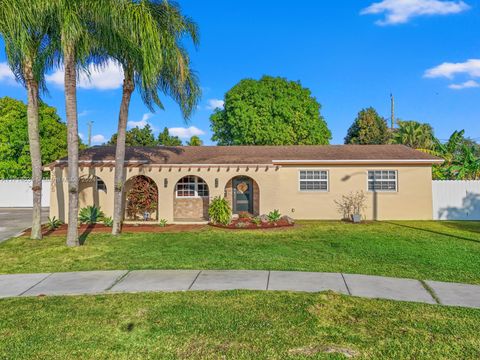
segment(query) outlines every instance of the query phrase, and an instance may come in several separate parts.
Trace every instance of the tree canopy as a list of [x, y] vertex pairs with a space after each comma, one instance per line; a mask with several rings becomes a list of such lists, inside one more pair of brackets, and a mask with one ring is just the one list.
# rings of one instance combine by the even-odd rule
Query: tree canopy
[[[21, 101], [13, 99], [9, 97], [0, 98], [0, 178], [4, 179], [9, 178], [27, 178], [31, 177], [31, 165], [29, 149], [27, 122], [27, 106]], [[67, 155], [67, 137], [66, 126], [58, 115], [56, 109], [47, 105], [44, 103], [40, 103], [39, 112], [39, 118], [40, 138], [42, 154], [42, 163], [47, 164]]]
[[332, 134], [320, 112], [321, 106], [312, 95], [309, 89], [302, 87], [301, 83], [278, 77], [263, 76], [260, 80], [246, 79], [241, 81], [226, 93], [224, 108], [215, 110], [210, 118], [213, 135], [212, 140], [218, 142], [219, 145], [291, 145], [296, 144], [301, 145], [328, 144]]
[[157, 142], [158, 145], [167, 146], [181, 146], [182, 142], [179, 137], [175, 136], [171, 136], [167, 127], [165, 127], [163, 131], [159, 134]]
[[407, 121], [397, 120], [397, 124], [398, 126], [395, 130], [393, 134], [393, 142], [398, 144], [402, 144], [416, 149], [431, 149], [434, 145], [434, 133], [433, 129], [431, 125], [426, 123], [422, 123], [415, 121]]
[[191, 137], [189, 141], [187, 141], [187, 145], [190, 146], [201, 146], [203, 145], [203, 141], [197, 136], [195, 135]]
[[[131, 129], [126, 132], [126, 146], [156, 146], [157, 142], [154, 135], [151, 127], [147, 124], [144, 128], [135, 127]], [[115, 132], [107, 144], [110, 145], [115, 145], [117, 141], [117, 135]]]
[[375, 145], [376, 144], [387, 144], [390, 139], [390, 132], [388, 128], [386, 120], [378, 114], [376, 110], [372, 107], [363, 109], [358, 113], [357, 117], [349, 129], [345, 138], [345, 144]]

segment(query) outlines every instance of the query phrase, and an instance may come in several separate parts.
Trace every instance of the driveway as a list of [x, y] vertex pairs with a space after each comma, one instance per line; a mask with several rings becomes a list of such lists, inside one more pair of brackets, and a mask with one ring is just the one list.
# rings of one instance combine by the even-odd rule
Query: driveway
[[[31, 227], [32, 215], [32, 208], [0, 208], [0, 242], [4, 241], [8, 239], [17, 235], [25, 229]], [[47, 220], [49, 208], [42, 208], [42, 223], [45, 223]]]

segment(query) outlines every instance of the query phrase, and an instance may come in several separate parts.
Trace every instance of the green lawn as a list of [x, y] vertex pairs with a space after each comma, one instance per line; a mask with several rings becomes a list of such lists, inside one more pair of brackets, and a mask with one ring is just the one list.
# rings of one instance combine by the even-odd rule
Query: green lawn
[[65, 237], [48, 237], [42, 241], [32, 241], [26, 238], [18, 238], [0, 244], [0, 273], [18, 273], [113, 269], [259, 269], [355, 273], [473, 283], [480, 284], [480, 222], [421, 222], [369, 223], [360, 225], [338, 222], [301, 222], [298, 227], [286, 230], [254, 231], [226, 231], [207, 227], [199, 232], [124, 234], [116, 239], [106, 234], [90, 234], [84, 246], [72, 250], [64, 246]]
[[430, 305], [362, 299], [337, 295], [332, 293], [307, 294], [246, 292], [230, 292], [216, 293], [190, 292], [185, 293], [109, 295], [82, 297], [47, 297], [0, 300], [0, 358], [5, 359], [225, 359], [344, 359], [342, 352], [352, 355], [357, 359], [480, 359], [480, 310], [453, 308]]

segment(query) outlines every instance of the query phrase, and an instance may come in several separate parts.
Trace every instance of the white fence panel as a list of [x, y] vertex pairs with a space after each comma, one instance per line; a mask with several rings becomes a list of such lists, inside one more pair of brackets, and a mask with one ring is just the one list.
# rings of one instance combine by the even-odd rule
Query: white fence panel
[[[32, 191], [32, 184], [31, 180], [0, 180], [0, 207], [32, 207], [33, 198]], [[50, 180], [42, 180], [42, 207], [50, 207]]]
[[480, 220], [480, 181], [433, 181], [433, 216], [435, 220]]

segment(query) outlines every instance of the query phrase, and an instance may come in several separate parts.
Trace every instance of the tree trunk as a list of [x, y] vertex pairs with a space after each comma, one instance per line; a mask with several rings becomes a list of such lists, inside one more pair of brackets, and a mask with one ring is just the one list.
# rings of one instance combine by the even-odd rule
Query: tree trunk
[[27, 62], [24, 68], [24, 75], [26, 83], [28, 103], [27, 107], [28, 129], [29, 145], [32, 168], [32, 181], [33, 203], [32, 228], [30, 238], [33, 239], [38, 240], [42, 239], [41, 220], [42, 179], [42, 166], [40, 142], [39, 129], [39, 87], [38, 83], [34, 78], [33, 71], [31, 63]]
[[115, 163], [114, 194], [114, 208], [112, 234], [115, 235], [119, 235], [121, 231], [121, 226], [123, 218], [123, 198], [125, 178], [124, 168], [126, 141], [126, 131], [131, 97], [135, 87], [133, 77], [134, 77], [132, 69], [128, 68], [124, 70], [125, 76], [124, 81], [122, 99], [120, 108], [118, 125], [117, 136]]
[[78, 234], [79, 178], [79, 174], [78, 161], [79, 157], [78, 140], [78, 125], [77, 110], [76, 87], [76, 65], [74, 51], [73, 47], [67, 45], [64, 49], [64, 67], [65, 75], [64, 79], [67, 125], [68, 157], [68, 219], [67, 246], [72, 247], [80, 245]]

